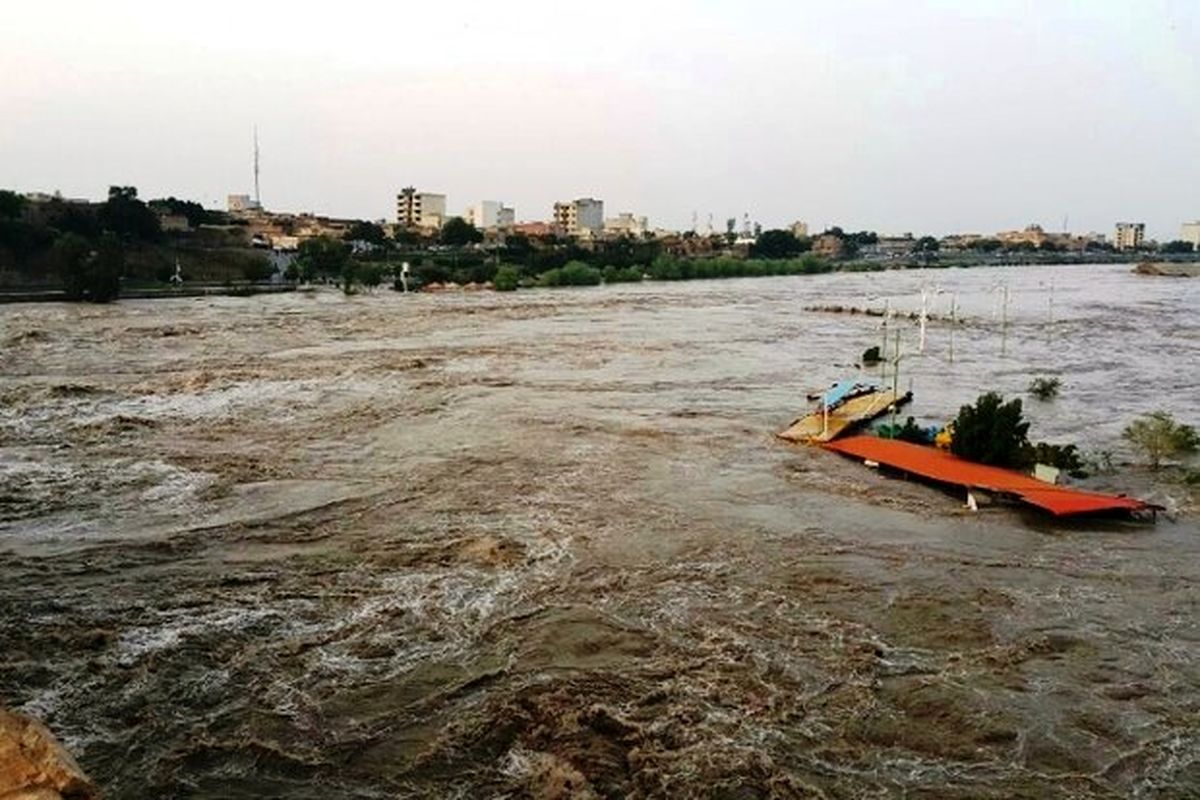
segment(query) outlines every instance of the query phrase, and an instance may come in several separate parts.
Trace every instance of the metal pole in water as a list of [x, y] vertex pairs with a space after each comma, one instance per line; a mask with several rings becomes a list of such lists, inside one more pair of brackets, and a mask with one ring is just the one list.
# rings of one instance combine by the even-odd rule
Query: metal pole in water
[[957, 291], [952, 295], [951, 304], [951, 320], [950, 335], [949, 358], [950, 363], [954, 363], [954, 353], [955, 333], [957, 325]]
[[921, 298], [922, 302], [920, 316], [920, 326], [919, 353], [924, 354], [926, 345], [926, 334], [928, 314], [928, 289], [922, 289]]

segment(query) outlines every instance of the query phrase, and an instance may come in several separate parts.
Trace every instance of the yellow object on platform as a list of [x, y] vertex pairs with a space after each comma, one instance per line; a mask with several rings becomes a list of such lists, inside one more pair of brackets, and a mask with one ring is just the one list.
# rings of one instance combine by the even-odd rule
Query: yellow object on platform
[[[887, 412], [898, 398], [891, 390], [873, 392], [855, 397], [830, 410], [826, 421], [824, 413], [820, 409], [796, 420], [785, 430], [778, 434], [779, 438], [798, 443], [819, 443], [828, 442], [855, 426], [875, 418]], [[907, 397], [900, 397], [901, 405]]]

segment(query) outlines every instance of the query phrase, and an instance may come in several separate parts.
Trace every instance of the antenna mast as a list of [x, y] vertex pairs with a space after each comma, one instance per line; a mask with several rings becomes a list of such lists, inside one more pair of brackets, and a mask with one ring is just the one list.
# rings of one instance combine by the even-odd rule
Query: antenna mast
[[259, 162], [259, 149], [257, 125], [254, 125], [254, 143], [253, 164], [254, 174], [255, 204], [261, 209], [260, 185], [259, 178], [260, 169]]

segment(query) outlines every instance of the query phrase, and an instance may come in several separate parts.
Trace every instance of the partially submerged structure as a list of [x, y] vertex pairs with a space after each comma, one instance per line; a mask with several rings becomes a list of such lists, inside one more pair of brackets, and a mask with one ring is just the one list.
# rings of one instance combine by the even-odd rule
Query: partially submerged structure
[[936, 448], [870, 436], [855, 436], [824, 444], [827, 449], [942, 484], [959, 486], [968, 490], [981, 490], [1004, 496], [1013, 497], [1060, 517], [1110, 513], [1156, 512], [1159, 507], [1136, 498], [1085, 491], [1050, 484], [1018, 472], [968, 461]]

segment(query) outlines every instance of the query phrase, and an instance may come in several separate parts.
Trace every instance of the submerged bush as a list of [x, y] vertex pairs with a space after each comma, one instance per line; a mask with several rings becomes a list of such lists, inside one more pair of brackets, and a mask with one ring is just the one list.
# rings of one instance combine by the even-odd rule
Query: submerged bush
[[1028, 388], [1029, 393], [1040, 400], [1046, 401], [1052, 399], [1057, 396], [1062, 382], [1056, 377], [1048, 378], [1042, 377], [1038, 377], [1031, 382]]
[[865, 366], [871, 366], [879, 363], [884, 359], [882, 359], [879, 346], [873, 346], [866, 349], [863, 353], [861, 357], [862, 364]]
[[1164, 411], [1156, 411], [1142, 416], [1131, 423], [1124, 429], [1122, 436], [1144, 455], [1152, 469], [1158, 469], [1164, 459], [1195, 453], [1200, 448], [1200, 437], [1194, 427], [1176, 422], [1170, 414]]
[[641, 282], [643, 279], [642, 269], [636, 265], [624, 268], [611, 265], [606, 267], [603, 272], [603, 279], [606, 284], [614, 283], [633, 282]]
[[603, 276], [599, 270], [580, 261], [571, 261], [559, 269], [552, 269], [542, 273], [539, 279], [539, 285], [550, 287], [563, 286], [589, 286], [600, 285]]
[[1027, 464], [1029, 443], [1027, 438], [1029, 423], [1023, 419], [1021, 399], [1014, 399], [1005, 403], [1002, 396], [995, 392], [988, 392], [978, 398], [975, 404], [962, 406], [954, 423], [955, 432], [950, 447], [952, 453], [968, 460], [984, 464], [1013, 468], [1019, 468]]
[[519, 287], [520, 279], [520, 274], [519, 269], [511, 265], [503, 265], [497, 271], [493, 281], [494, 287], [497, 291], [514, 291]]

